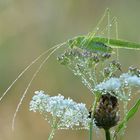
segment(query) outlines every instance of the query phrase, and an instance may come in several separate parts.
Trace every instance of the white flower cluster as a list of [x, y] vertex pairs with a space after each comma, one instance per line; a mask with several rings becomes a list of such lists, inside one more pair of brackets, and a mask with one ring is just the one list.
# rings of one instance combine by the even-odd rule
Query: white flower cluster
[[57, 121], [57, 128], [60, 129], [64, 129], [77, 127], [79, 126], [86, 129], [88, 128], [88, 126], [90, 119], [88, 118], [89, 114], [88, 110], [85, 105], [86, 104], [81, 103], [77, 103], [72, 100], [73, 99], [67, 98], [69, 99], [64, 99], [64, 96], [60, 95], [56, 96], [52, 96], [52, 97], [48, 95], [44, 94], [44, 91], [36, 91], [35, 94], [32, 99], [30, 103], [30, 111], [37, 112], [37, 111], [41, 113], [46, 116], [46, 119], [49, 115], [47, 114], [50, 113], [52, 117], [56, 119]]
[[95, 91], [103, 91], [101, 90], [110, 91], [114, 91], [118, 90], [121, 86], [121, 82], [120, 82], [119, 78], [110, 78], [109, 80], [102, 82], [95, 87]]
[[130, 73], [125, 73], [120, 76], [120, 80], [126, 84], [127, 85], [128, 84], [130, 86], [134, 86], [135, 87], [140, 86], [140, 77], [136, 76], [138, 75], [133, 75]]
[[[136, 87], [140, 86], [140, 77], [136, 76], [138, 75], [133, 75], [130, 73], [123, 73], [119, 78], [111, 77], [111, 78], [107, 80], [102, 82], [95, 87], [94, 91], [103, 91], [108, 92], [112, 91], [117, 92], [122, 88], [124, 88], [127, 86], [132, 87]], [[125, 84], [125, 87], [124, 86]]]

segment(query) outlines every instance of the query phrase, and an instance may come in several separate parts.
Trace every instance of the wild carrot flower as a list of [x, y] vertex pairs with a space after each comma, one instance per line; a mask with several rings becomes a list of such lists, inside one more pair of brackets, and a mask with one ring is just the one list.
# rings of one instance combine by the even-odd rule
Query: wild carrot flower
[[[55, 127], [57, 127], [57, 129], [66, 129], [70, 128], [81, 127], [87, 129], [88, 129], [89, 117], [88, 119], [89, 114], [88, 110], [85, 105], [86, 104], [81, 103], [77, 103], [75, 102], [71, 99], [70, 98], [66, 99], [61, 95], [60, 94], [57, 96], [52, 96], [52, 97], [44, 93], [44, 91], [36, 91], [30, 103], [30, 111], [37, 112], [39, 112], [44, 115], [51, 125], [52, 128], [55, 122]], [[50, 116], [48, 113], [52, 114], [51, 115], [51, 118]], [[52, 118], [54, 119], [52, 122]]]

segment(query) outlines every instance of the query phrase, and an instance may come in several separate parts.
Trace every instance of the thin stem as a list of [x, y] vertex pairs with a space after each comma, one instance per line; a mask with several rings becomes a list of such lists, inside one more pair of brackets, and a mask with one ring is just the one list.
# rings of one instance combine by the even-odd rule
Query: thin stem
[[95, 97], [95, 98], [92, 109], [91, 116], [90, 128], [89, 133], [89, 140], [92, 140], [93, 136], [93, 124], [94, 114], [97, 104], [99, 98], [97, 94]]
[[52, 121], [52, 127], [51, 125], [52, 130], [48, 138], [48, 140], [52, 140], [56, 130], [58, 126], [57, 118], [53, 116]]
[[52, 140], [56, 129], [54, 128], [53, 128], [48, 138], [48, 140]]
[[111, 140], [110, 133], [109, 129], [105, 129], [105, 132], [106, 140]]

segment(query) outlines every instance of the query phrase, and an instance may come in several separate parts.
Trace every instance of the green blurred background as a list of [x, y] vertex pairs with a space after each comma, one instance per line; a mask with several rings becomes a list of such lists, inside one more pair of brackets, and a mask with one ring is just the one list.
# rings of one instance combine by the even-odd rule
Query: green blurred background
[[[89, 32], [94, 28], [106, 8], [109, 7], [112, 14], [118, 17], [119, 23], [119, 38], [136, 42], [140, 42], [140, 0], [0, 0], [0, 91], [1, 95], [22, 70], [34, 59], [40, 54], [49, 48], [56, 44], [63, 42], [72, 37]], [[56, 58], [57, 54], [55, 54], [42, 69], [32, 84], [16, 118], [15, 129], [13, 133], [11, 129], [12, 118], [19, 100], [29, 81], [33, 73], [41, 61], [37, 63], [21, 78], [0, 103], [0, 140], [47, 140], [50, 129], [48, 124], [41, 115], [33, 113], [28, 111], [29, 102], [34, 94], [34, 91], [42, 89], [51, 95], [55, 95], [59, 93], [63, 94], [64, 96], [73, 98], [76, 102], [85, 102], [88, 108], [93, 100], [93, 98], [87, 88], [82, 85], [80, 80], [72, 74], [72, 72], [57, 63]], [[119, 50], [119, 59], [123, 65], [123, 70], [126, 70], [129, 65], [139, 66], [140, 62], [140, 51], [123, 50]], [[126, 134], [124, 138], [126, 140], [140, 140], [139, 133], [140, 135], [140, 112], [136, 114], [134, 119], [129, 122]], [[65, 140], [63, 139], [72, 140], [83, 140], [87, 139], [88, 133], [87, 131], [79, 131], [66, 130], [62, 131], [58, 131], [53, 140]], [[102, 130], [97, 137], [94, 132], [94, 140], [103, 140], [104, 138]], [[132, 100], [130, 104], [134, 103]]]

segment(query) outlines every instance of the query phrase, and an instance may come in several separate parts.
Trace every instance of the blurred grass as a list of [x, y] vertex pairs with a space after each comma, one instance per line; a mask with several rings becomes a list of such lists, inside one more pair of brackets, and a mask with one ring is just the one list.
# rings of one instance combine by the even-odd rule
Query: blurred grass
[[[108, 6], [111, 10], [113, 15], [117, 16], [119, 20], [119, 38], [137, 42], [140, 42], [140, 27], [139, 29], [140, 21], [139, 15], [140, 11], [139, 7], [140, 5], [140, 1], [136, 0], [131, 1], [131, 0], [124, 1], [106, 0], [57, 0], [58, 1], [50, 0], [1, 0], [0, 3], [0, 93], [2, 94], [5, 90], [21, 71], [37, 56], [52, 46], [77, 35], [84, 34], [92, 30], [96, 25], [104, 11]], [[46, 121], [40, 115], [32, 113], [28, 111], [28, 105], [34, 91], [40, 89], [44, 90], [50, 94], [53, 95], [60, 93], [67, 97], [70, 97], [79, 102], [84, 102], [89, 107], [93, 99], [89, 91], [81, 84], [80, 80], [64, 67], [58, 64], [55, 59], [56, 55], [54, 55], [50, 61], [45, 65], [34, 81], [22, 106], [18, 114], [16, 122], [15, 130], [13, 133], [11, 127], [11, 123], [13, 115], [20, 97], [32, 75], [39, 63], [32, 67], [19, 81], [12, 89], [0, 104], [0, 140], [23, 140], [27, 139], [34, 140], [46, 140], [50, 129]], [[124, 71], [130, 65], [134, 65], [139, 66], [140, 52], [136, 51], [124, 50], [121, 49], [119, 55], [121, 63], [124, 65]], [[140, 123], [139, 118], [140, 112], [136, 114], [135, 119], [131, 120], [128, 127], [127, 132], [124, 139], [130, 140], [134, 139], [139, 140], [139, 129]], [[74, 140], [87, 139], [88, 132], [82, 131], [61, 131], [56, 134], [55, 139], [61, 139]], [[99, 133], [99, 137], [94, 136], [94, 138], [102, 140], [103, 136]]]

